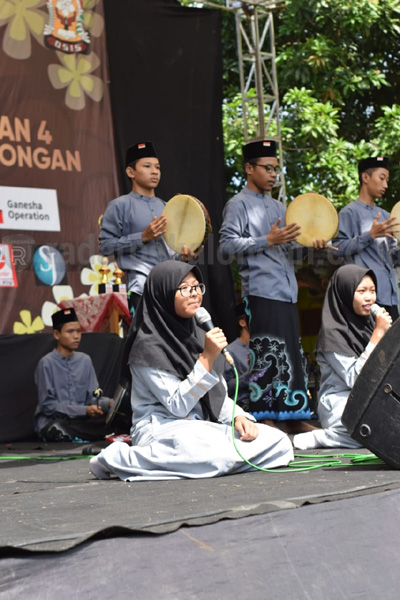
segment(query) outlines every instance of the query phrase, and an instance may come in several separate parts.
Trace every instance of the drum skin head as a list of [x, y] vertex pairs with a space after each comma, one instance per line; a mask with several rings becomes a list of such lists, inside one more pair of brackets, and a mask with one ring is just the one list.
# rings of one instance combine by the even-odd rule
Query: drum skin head
[[164, 238], [169, 247], [177, 253], [181, 253], [182, 246], [185, 245], [194, 251], [202, 245], [206, 232], [206, 218], [200, 202], [195, 198], [189, 195], [181, 194], [177, 194], [167, 202], [162, 213], [167, 217], [166, 233], [165, 231]]
[[[391, 217], [396, 217], [399, 223], [399, 227], [400, 225], [400, 201], [393, 206], [393, 207], [391, 211]], [[398, 232], [393, 232], [393, 234], [399, 242], [400, 240], [400, 231]]]
[[338, 227], [338, 215], [336, 210], [332, 203], [325, 197], [315, 193], [311, 192], [297, 196], [288, 206], [285, 219], [286, 226], [294, 222], [301, 226], [301, 235], [295, 240], [303, 246], [312, 247], [314, 239], [324, 239], [329, 242], [336, 234]]

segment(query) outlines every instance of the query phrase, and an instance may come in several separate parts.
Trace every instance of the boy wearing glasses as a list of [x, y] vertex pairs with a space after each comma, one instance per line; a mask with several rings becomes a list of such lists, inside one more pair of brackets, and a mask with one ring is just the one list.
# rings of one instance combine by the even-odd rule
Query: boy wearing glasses
[[[270, 194], [279, 173], [275, 142], [271, 140], [262, 140], [249, 143], [242, 147], [247, 185], [227, 203], [220, 233], [220, 247], [223, 255], [237, 258], [242, 282], [242, 295], [249, 318], [250, 339], [249, 356], [250, 373], [249, 378], [250, 412], [260, 421], [274, 422], [283, 421], [287, 432], [299, 432], [311, 429], [310, 425], [302, 421], [310, 418], [307, 389], [306, 363], [301, 343], [296, 302], [298, 289], [290, 252], [296, 239], [300, 233], [300, 227], [295, 223], [285, 226], [285, 208], [281, 203], [272, 198]], [[327, 244], [316, 241], [316, 248]]]

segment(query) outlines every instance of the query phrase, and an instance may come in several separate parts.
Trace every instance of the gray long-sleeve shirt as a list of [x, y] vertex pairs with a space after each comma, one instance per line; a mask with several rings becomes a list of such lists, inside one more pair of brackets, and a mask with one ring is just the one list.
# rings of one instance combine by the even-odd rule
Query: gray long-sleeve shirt
[[[199, 400], [221, 380], [215, 371], [208, 372], [198, 359], [186, 379], [182, 380], [170, 373], [141, 365], [131, 365], [132, 379], [132, 405], [133, 413], [131, 435], [137, 441], [141, 436], [141, 430], [145, 431], [148, 426], [155, 422], [162, 423], [169, 420], [186, 419], [205, 419], [202, 407]], [[226, 395], [219, 417], [220, 423], [231, 423], [233, 404], [232, 400]], [[240, 407], [236, 405], [235, 416], [246, 416], [249, 420], [254, 421], [253, 417], [243, 411]], [[226, 387], [225, 381], [221, 379]]]
[[369, 232], [375, 218], [381, 212], [380, 222], [390, 218], [390, 213], [375, 205], [368, 205], [358, 199], [342, 209], [339, 214], [339, 229], [337, 238], [333, 240], [333, 245], [338, 248], [338, 255], [344, 258], [346, 263], [353, 263], [373, 270], [377, 278], [377, 302], [387, 306], [398, 305], [397, 284], [394, 272], [392, 259], [396, 249], [396, 240], [384, 237], [373, 239]]
[[319, 395], [318, 414], [323, 428], [337, 427], [341, 425], [341, 418], [349, 395], [366, 361], [375, 347], [374, 343], [369, 342], [363, 352], [359, 357], [344, 356], [333, 352], [321, 352], [317, 353], [317, 360], [321, 370], [321, 381]]
[[132, 291], [138, 294], [142, 294], [145, 281], [151, 269], [160, 262], [177, 256], [175, 252], [168, 247], [163, 238], [159, 238], [146, 243], [142, 242], [142, 233], [154, 218], [161, 216], [165, 203], [161, 198], [144, 196], [132, 191], [128, 194], [112, 200], [108, 205], [102, 218], [99, 244], [101, 253], [107, 256], [113, 253], [120, 268], [127, 273], [128, 291]]
[[298, 288], [290, 253], [298, 245], [293, 243], [269, 246], [266, 236], [270, 231], [272, 226], [281, 218], [280, 228], [285, 225], [285, 209], [281, 203], [266, 195], [254, 192], [246, 187], [229, 201], [224, 210], [223, 223], [220, 232], [220, 250], [224, 256], [235, 256], [238, 260], [242, 282], [242, 296], [252, 295], [270, 299], [293, 303], [297, 301]]
[[342, 416], [350, 393], [366, 361], [376, 346], [370, 341], [359, 357], [341, 355], [333, 352], [317, 352], [317, 359], [321, 369], [321, 386], [319, 391], [318, 414], [322, 428], [295, 435], [293, 439], [294, 447], [304, 450], [321, 447], [334, 448], [354, 448], [362, 446], [352, 438], [342, 423]]
[[[34, 421], [35, 432], [39, 433], [47, 424], [56, 419], [66, 417], [73, 419], [86, 416], [88, 405], [96, 404], [96, 400], [93, 396], [93, 392], [98, 386], [98, 382], [91, 359], [86, 353], [74, 352], [71, 357], [64, 357], [55, 349], [40, 359], [35, 372], [35, 380], [38, 390], [38, 405], [35, 412]], [[107, 413], [110, 399], [102, 396], [98, 402], [104, 413]]]

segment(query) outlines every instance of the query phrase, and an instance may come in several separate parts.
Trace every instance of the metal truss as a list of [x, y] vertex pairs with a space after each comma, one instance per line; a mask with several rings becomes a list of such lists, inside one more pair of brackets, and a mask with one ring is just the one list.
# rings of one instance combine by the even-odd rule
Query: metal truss
[[[276, 69], [275, 37], [274, 28], [273, 11], [282, 6], [283, 2], [264, 2], [253, 0], [253, 2], [241, 3], [240, 8], [235, 8], [235, 12], [239, 69], [245, 141], [249, 141], [249, 131], [257, 138], [266, 138], [275, 140], [279, 149], [279, 162], [281, 170], [278, 199], [286, 203], [286, 193], [279, 109], [279, 93]], [[248, 91], [252, 88], [256, 90], [255, 97], [250, 97]], [[254, 103], [257, 107], [255, 120]]]
[[[226, 5], [206, 1], [201, 4], [230, 11], [235, 14], [240, 85], [245, 142], [257, 139], [271, 139], [275, 140], [279, 149], [279, 163], [281, 170], [278, 199], [286, 204], [286, 193], [279, 109], [279, 93], [276, 69], [275, 39], [273, 13], [280, 9], [285, 8], [285, 0], [249, 0], [244, 2], [237, 0], [226, 0]], [[255, 95], [248, 95], [251, 89], [255, 89]]]

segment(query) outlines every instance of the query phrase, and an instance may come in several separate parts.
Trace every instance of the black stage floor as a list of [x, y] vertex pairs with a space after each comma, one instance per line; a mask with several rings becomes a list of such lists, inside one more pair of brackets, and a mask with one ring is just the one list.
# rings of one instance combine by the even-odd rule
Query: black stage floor
[[[399, 599], [400, 561], [397, 544], [400, 512], [400, 472], [386, 465], [348, 465], [350, 458], [342, 457], [339, 466], [296, 472], [276, 471], [272, 473], [255, 472], [212, 479], [124, 483], [116, 479], [100, 481], [91, 476], [87, 457], [82, 457], [82, 445], [20, 443], [1, 446], [0, 475], [1, 525], [0, 536], [0, 597], [59, 598], [103, 598], [133, 591], [132, 598], [238, 598], [246, 594], [253, 598], [282, 599]], [[306, 454], [322, 458], [333, 451], [314, 451]], [[370, 454], [367, 450], [351, 451], [343, 450], [339, 453]]]

